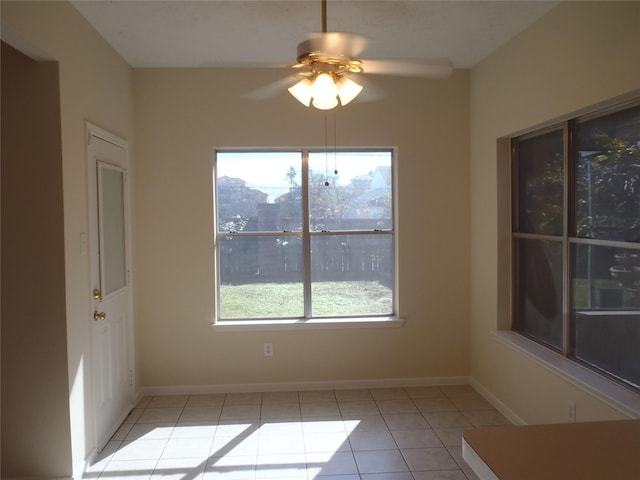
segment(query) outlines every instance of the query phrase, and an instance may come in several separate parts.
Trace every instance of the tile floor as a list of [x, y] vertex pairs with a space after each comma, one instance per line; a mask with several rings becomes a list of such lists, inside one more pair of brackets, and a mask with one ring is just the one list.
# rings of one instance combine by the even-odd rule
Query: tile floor
[[308, 391], [159, 396], [143, 398], [86, 473], [85, 478], [138, 480], [142, 479], [327, 480], [461, 480], [477, 478], [461, 457], [461, 438], [464, 430], [481, 426], [507, 424], [507, 420], [469, 385], [450, 386]]

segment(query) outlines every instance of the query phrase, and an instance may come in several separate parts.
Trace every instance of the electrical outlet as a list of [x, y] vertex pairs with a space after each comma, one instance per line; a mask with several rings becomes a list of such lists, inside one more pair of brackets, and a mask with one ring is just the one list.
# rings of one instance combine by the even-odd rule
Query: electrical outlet
[[572, 400], [568, 400], [567, 405], [567, 417], [569, 422], [576, 422], [576, 406], [574, 401]]
[[273, 344], [270, 342], [265, 342], [263, 346], [264, 357], [265, 356], [273, 356]]

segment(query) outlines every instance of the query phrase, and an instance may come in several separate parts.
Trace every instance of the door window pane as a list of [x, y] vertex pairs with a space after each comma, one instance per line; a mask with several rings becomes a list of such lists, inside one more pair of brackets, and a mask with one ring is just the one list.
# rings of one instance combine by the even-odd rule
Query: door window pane
[[124, 175], [121, 170], [99, 163], [99, 197], [101, 202], [100, 235], [102, 241], [100, 256], [102, 294], [107, 295], [118, 290], [126, 285], [126, 261], [124, 203]]
[[517, 187], [517, 232], [553, 235], [561, 235], [563, 230], [563, 133], [561, 129], [532, 138], [520, 141], [518, 147], [517, 170], [518, 174]]
[[640, 107], [634, 107], [620, 112], [577, 124], [578, 151], [577, 155], [576, 190], [576, 225], [577, 235], [581, 237], [621, 241], [640, 242]]
[[516, 297], [516, 313], [513, 325], [513, 329], [557, 349], [562, 349], [562, 241], [556, 241], [521, 239], [515, 239], [516, 260], [517, 268], [515, 282], [517, 286]]

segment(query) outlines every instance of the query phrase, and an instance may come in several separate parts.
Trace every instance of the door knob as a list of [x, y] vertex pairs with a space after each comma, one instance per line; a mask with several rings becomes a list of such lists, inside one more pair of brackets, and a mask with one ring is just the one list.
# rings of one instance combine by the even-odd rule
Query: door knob
[[98, 321], [99, 320], [105, 320], [106, 318], [106, 314], [107, 313], [103, 312], [94, 311], [94, 320]]
[[100, 289], [96, 288], [93, 289], [92, 295], [94, 299], [98, 299], [101, 298], [101, 293]]

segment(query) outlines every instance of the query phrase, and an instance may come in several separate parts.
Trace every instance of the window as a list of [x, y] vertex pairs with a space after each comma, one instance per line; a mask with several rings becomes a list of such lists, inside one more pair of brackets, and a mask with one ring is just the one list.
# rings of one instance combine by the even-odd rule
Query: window
[[395, 316], [394, 261], [393, 154], [391, 150], [344, 151], [321, 151], [302, 149], [293, 151], [217, 151], [215, 162], [217, 283], [217, 317], [219, 321], [350, 318], [388, 317]]
[[640, 390], [640, 105], [630, 104], [621, 109], [570, 120], [560, 125], [512, 139], [512, 229], [513, 303], [512, 330], [544, 345], [583, 365], [636, 390]]

